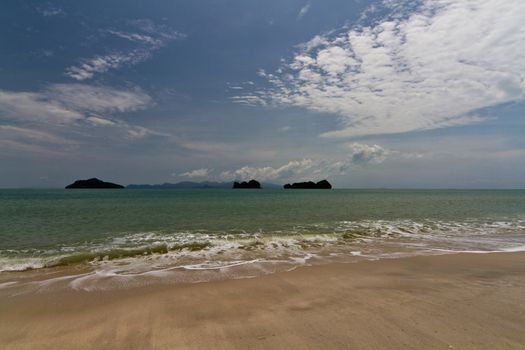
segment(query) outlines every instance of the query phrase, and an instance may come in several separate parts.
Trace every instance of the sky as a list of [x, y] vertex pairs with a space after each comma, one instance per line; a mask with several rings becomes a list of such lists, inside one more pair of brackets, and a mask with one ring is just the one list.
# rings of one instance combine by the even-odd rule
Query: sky
[[226, 181], [255, 179], [273, 183], [328, 179], [337, 188], [525, 188], [525, 2], [521, 0], [264, 0], [188, 0], [38, 1], [19, 0], [0, 3], [0, 187], [62, 187], [78, 179], [95, 177], [122, 184], [191, 181]]

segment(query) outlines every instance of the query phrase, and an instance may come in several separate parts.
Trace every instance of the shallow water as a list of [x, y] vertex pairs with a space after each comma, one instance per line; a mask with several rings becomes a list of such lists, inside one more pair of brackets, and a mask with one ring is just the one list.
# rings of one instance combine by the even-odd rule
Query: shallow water
[[465, 251], [482, 252], [525, 250], [525, 191], [521, 190], [333, 190], [329, 191], [319, 190], [0, 190], [0, 290], [13, 288], [30, 280], [36, 287], [49, 286], [56, 282], [73, 288], [89, 290], [136, 285], [153, 282], [197, 282], [222, 278], [242, 278], [291, 269], [301, 265], [337, 261], [349, 261]]

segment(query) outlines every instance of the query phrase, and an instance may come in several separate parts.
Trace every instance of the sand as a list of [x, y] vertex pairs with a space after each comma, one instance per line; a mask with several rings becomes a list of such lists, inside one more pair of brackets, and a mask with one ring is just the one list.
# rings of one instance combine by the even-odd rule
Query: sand
[[525, 253], [492, 254], [464, 254], [408, 258], [355, 263], [305, 267], [293, 271], [249, 279], [149, 287], [101, 292], [81, 292], [68, 290], [0, 298], [0, 349], [350, 349], [525, 349]]

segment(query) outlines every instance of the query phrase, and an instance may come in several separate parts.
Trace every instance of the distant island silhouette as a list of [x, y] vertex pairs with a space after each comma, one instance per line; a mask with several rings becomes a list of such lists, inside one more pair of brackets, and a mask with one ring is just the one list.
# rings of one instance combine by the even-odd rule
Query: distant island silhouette
[[323, 180], [316, 183], [312, 182], [313, 181], [295, 183], [291, 184], [287, 184], [282, 187], [285, 189], [332, 189], [332, 185], [326, 180]]
[[234, 182], [233, 187], [233, 189], [261, 189], [261, 184], [257, 181], [252, 179], [248, 182], [244, 181], [240, 183], [238, 182]]
[[174, 183], [152, 184], [130, 184], [125, 188], [130, 189], [218, 189], [222, 188], [227, 189], [231, 188], [232, 184], [231, 182], [213, 182], [211, 181], [199, 182], [183, 181], [185, 182]]
[[[174, 183], [152, 184], [131, 184], [125, 187], [128, 189], [232, 189], [234, 184], [233, 182], [219, 182], [207, 181], [199, 182], [183, 181], [185, 182]], [[262, 183], [260, 188], [271, 189], [278, 189], [283, 187], [277, 184], [269, 183]]]
[[78, 180], [71, 184], [65, 187], [67, 189], [122, 189], [125, 187], [123, 186], [118, 184], [107, 182], [105, 182], [96, 178], [90, 178], [92, 179], [82, 180]]

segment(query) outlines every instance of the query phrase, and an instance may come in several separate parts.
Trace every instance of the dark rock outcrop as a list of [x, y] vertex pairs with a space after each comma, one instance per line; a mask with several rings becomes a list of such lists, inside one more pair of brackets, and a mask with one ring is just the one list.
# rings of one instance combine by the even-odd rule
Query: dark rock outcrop
[[122, 189], [125, 187], [124, 186], [117, 184], [102, 181], [96, 178], [90, 178], [92, 179], [84, 180], [78, 180], [71, 184], [65, 187], [67, 189]]
[[284, 189], [331, 189], [332, 185], [326, 180], [323, 180], [316, 183], [315, 183], [311, 181], [305, 182], [293, 183], [292, 185], [288, 184], [284, 185]]
[[249, 182], [244, 181], [240, 183], [238, 182], [234, 182], [233, 187], [233, 189], [260, 189], [261, 187], [260, 183], [258, 181], [254, 180], [250, 180]]

